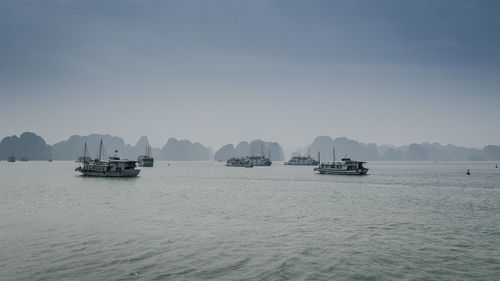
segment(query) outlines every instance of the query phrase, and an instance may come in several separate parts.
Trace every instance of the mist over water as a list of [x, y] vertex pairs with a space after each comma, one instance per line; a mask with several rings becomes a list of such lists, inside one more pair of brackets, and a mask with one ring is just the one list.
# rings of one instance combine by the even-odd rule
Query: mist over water
[[[496, 280], [500, 271], [500, 225], [500, 172], [491, 162], [415, 163], [370, 162], [369, 175], [361, 177], [317, 175], [308, 167], [288, 167], [275, 162], [271, 167], [247, 169], [224, 167], [222, 162], [156, 162], [154, 168], [142, 168], [139, 178], [128, 179], [88, 178], [72, 173], [75, 163], [69, 161], [8, 163], [3, 160], [0, 164], [0, 272], [3, 280], [248, 280]], [[467, 168], [471, 170], [472, 176], [464, 175]]]

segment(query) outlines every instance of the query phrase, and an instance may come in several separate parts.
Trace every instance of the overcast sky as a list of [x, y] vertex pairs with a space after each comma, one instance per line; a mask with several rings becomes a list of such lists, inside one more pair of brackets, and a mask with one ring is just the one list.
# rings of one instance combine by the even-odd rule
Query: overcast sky
[[147, 135], [154, 146], [163, 146], [170, 136], [198, 141], [217, 149], [223, 144], [258, 138], [279, 142], [288, 149], [306, 145], [317, 135], [344, 136], [364, 142], [399, 145], [425, 141], [474, 147], [500, 143], [500, 1], [400, 1], [288, 1], [255, 0], [251, 1], [88, 1], [42, 1], [0, 0], [0, 137], [32, 131], [42, 136], [50, 143], [65, 139], [74, 134], [107, 133], [123, 137], [126, 142], [133, 144], [143, 135]]

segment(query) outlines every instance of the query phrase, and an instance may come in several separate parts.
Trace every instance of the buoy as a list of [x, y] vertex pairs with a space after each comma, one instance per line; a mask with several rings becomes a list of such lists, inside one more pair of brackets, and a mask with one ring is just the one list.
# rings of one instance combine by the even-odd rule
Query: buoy
[[470, 175], [470, 170], [468, 169], [466, 173], [466, 175]]

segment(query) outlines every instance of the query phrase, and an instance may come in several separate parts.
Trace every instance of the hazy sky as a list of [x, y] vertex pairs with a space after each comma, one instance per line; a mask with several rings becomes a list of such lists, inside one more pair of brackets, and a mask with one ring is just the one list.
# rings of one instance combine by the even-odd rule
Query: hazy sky
[[288, 149], [306, 145], [317, 135], [344, 136], [366, 142], [397, 145], [429, 141], [476, 147], [500, 143], [500, 1], [400, 1], [288, 1], [231, 1], [88, 1], [44, 1], [0, 0], [0, 137], [34, 130], [51, 144], [75, 134], [106, 133], [124, 137], [125, 141], [134, 145], [141, 135], [148, 135], [153, 146], [163, 146], [170, 136], [198, 141], [217, 149], [224, 144], [257, 138], [279, 142]]

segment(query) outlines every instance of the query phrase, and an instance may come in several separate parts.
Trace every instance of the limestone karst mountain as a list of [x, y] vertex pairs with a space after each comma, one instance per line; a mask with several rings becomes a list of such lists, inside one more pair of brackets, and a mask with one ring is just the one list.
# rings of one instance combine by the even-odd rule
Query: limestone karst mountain
[[333, 157], [333, 149], [335, 146], [335, 156], [337, 160], [343, 157], [350, 157], [354, 159], [361, 159], [367, 161], [375, 161], [380, 159], [376, 144], [365, 144], [344, 137], [333, 139], [327, 136], [320, 136], [315, 138], [309, 147], [311, 157], [317, 159], [317, 153], [320, 152], [320, 161], [332, 161]]
[[41, 137], [31, 132], [24, 132], [18, 137], [15, 135], [3, 138], [0, 144], [0, 159], [5, 159], [12, 155], [19, 159], [23, 157], [29, 160], [48, 160], [50, 153], [50, 146], [46, 144], [45, 140]]
[[[337, 159], [346, 156], [359, 160], [372, 161], [380, 160], [385, 161], [482, 161], [486, 160], [495, 161], [500, 161], [500, 146], [494, 145], [487, 145], [483, 149], [459, 147], [451, 144], [443, 145], [436, 143], [425, 143], [400, 146], [367, 144], [343, 137], [334, 139], [328, 136], [317, 136], [311, 144], [297, 149], [294, 154], [306, 155], [310, 153], [311, 158], [317, 159], [317, 151], [321, 152], [321, 161], [331, 161], [333, 157], [332, 150], [335, 146]], [[97, 157], [99, 144], [102, 138], [104, 147], [103, 158], [112, 155], [115, 149], [119, 151], [119, 157], [135, 160], [139, 155], [143, 154], [150, 140], [145, 136], [140, 137], [135, 145], [126, 144], [122, 138], [105, 134], [92, 134], [85, 136], [74, 135], [66, 140], [48, 146], [43, 138], [31, 132], [25, 132], [18, 137], [14, 135], [3, 138], [0, 142], [0, 160], [5, 160], [8, 156], [13, 155], [17, 158], [25, 157], [30, 160], [47, 160], [50, 156], [55, 160], [73, 160], [82, 155], [85, 141], [88, 145], [88, 153], [93, 158]], [[261, 155], [270, 156], [272, 161], [284, 161], [283, 148], [276, 142], [268, 142], [260, 140], [254, 140], [250, 142], [242, 141], [235, 148], [233, 144], [224, 145], [214, 155], [212, 149], [198, 142], [192, 142], [188, 140], [178, 140], [172, 137], [163, 148], [152, 148], [152, 154], [157, 160], [204, 161], [210, 160], [225, 161], [231, 157], [242, 156]]]
[[500, 161], [500, 146], [492, 145], [488, 145], [484, 147], [483, 151], [485, 155], [486, 158], [491, 161]]
[[214, 160], [217, 161], [226, 161], [231, 158], [236, 156], [236, 150], [233, 144], [228, 144], [223, 146], [215, 153]]
[[94, 158], [98, 158], [99, 141], [103, 140], [103, 146], [102, 157], [108, 158], [107, 157], [113, 154], [114, 150], [118, 150], [122, 158], [128, 158], [128, 152], [131, 148], [131, 145], [127, 146], [122, 138], [109, 135], [91, 134], [87, 136], [72, 135], [68, 140], [57, 142], [52, 147], [52, 158], [55, 160], [74, 160], [83, 154], [84, 143], [87, 142], [88, 150], [88, 155]]
[[[318, 150], [321, 152], [321, 161], [331, 161], [333, 157], [333, 147], [335, 147], [336, 153], [336, 158], [339, 159], [346, 156], [354, 159], [358, 159], [368, 161], [375, 161], [379, 160], [384, 161], [480, 161], [490, 159], [494, 153], [494, 149], [488, 148], [493, 146], [486, 146], [483, 150], [472, 148], [459, 147], [450, 144], [446, 145], [442, 145], [438, 143], [432, 143], [412, 144], [398, 147], [390, 145], [365, 144], [360, 142], [343, 137], [334, 139], [328, 136], [320, 136], [315, 138], [308, 148], [312, 157], [316, 159]], [[304, 155], [304, 148], [300, 152]]]
[[271, 161], [284, 161], [284, 153], [282, 147], [276, 142], [268, 142], [260, 140], [254, 140], [249, 143], [245, 141], [240, 142], [235, 149], [232, 144], [225, 145], [218, 150], [215, 155], [215, 161], [225, 161], [233, 157], [242, 157], [256, 155], [263, 155], [270, 158]]
[[187, 140], [178, 140], [175, 138], [170, 138], [165, 145], [161, 150], [160, 156], [160, 160], [181, 161], [206, 161], [211, 160], [211, 156], [210, 149], [197, 142], [192, 143], [191, 141]]

